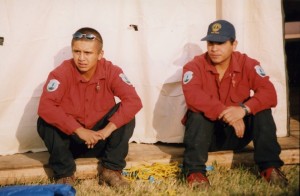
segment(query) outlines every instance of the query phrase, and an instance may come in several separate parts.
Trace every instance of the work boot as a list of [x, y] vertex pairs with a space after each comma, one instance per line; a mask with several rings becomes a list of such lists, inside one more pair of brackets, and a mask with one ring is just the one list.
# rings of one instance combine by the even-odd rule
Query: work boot
[[194, 189], [198, 189], [207, 190], [210, 186], [210, 184], [208, 178], [203, 174], [199, 172], [194, 172], [196, 173], [192, 173], [188, 175], [187, 180], [188, 183], [190, 187]]
[[260, 174], [269, 184], [275, 185], [279, 185], [281, 187], [286, 187], [288, 185], [288, 181], [283, 172], [278, 169], [278, 168], [271, 167], [262, 171]]
[[56, 180], [56, 184], [66, 184], [72, 186], [74, 186], [75, 182], [75, 176], [73, 175], [68, 177], [63, 177]]
[[108, 169], [102, 166], [100, 169], [99, 174], [99, 184], [102, 185], [106, 184], [112, 187], [128, 187], [129, 185], [128, 181], [121, 175], [121, 171], [119, 170], [114, 170]]

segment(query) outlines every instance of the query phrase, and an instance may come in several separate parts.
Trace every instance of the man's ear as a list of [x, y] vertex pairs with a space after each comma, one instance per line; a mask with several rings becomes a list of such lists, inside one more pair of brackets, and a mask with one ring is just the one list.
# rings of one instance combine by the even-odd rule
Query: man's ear
[[233, 50], [236, 50], [238, 43], [238, 41], [236, 39], [233, 43]]
[[103, 57], [104, 53], [104, 52], [105, 51], [101, 50], [98, 56], [98, 60], [99, 60]]

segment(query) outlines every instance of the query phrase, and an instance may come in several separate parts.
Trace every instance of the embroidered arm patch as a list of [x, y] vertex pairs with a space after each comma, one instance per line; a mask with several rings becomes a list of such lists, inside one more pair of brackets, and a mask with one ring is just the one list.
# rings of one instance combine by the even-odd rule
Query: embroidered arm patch
[[192, 80], [193, 76], [193, 72], [192, 71], [188, 71], [184, 73], [183, 80], [183, 84], [187, 84], [188, 83]]

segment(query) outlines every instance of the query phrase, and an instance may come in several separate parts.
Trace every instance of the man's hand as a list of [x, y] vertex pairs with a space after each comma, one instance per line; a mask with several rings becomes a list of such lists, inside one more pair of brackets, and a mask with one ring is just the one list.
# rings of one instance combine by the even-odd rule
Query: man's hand
[[98, 131], [97, 132], [99, 136], [100, 136], [102, 140], [104, 140], [110, 136], [112, 132], [116, 130], [117, 128], [115, 124], [111, 122], [109, 122], [106, 127]]
[[109, 122], [106, 127], [98, 131], [89, 130], [82, 127], [79, 128], [74, 131], [78, 136], [80, 138], [85, 141], [85, 145], [86, 144], [88, 148], [93, 148], [99, 140], [104, 140], [110, 136], [113, 131], [117, 129], [116, 125], [114, 123], [110, 122]]
[[79, 128], [74, 131], [78, 136], [80, 138], [85, 141], [85, 145], [86, 144], [88, 148], [93, 148], [100, 139], [102, 139], [100, 135], [99, 136], [98, 132], [81, 127]]
[[218, 118], [223, 120], [226, 124], [227, 123], [232, 126], [235, 130], [237, 137], [242, 138], [244, 135], [245, 129], [245, 125], [243, 119], [246, 114], [243, 108], [239, 106], [229, 106], [231, 107], [227, 107], [224, 111], [222, 111]]
[[245, 114], [245, 112], [243, 108], [239, 106], [230, 106], [221, 112], [221, 113], [218, 118], [222, 120], [226, 123], [227, 123], [232, 126], [235, 122], [244, 118]]
[[243, 138], [245, 130], [245, 125], [243, 119], [239, 119], [241, 120], [238, 120], [232, 124], [232, 126], [235, 130], [236, 136], [239, 138]]

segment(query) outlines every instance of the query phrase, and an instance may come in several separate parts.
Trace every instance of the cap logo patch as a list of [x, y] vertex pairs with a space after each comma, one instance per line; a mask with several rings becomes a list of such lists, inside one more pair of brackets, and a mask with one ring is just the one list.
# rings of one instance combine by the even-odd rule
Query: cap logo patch
[[222, 26], [220, 23], [217, 23], [213, 24], [211, 28], [212, 28], [212, 32], [210, 33], [215, 34], [219, 34], [219, 30], [223, 27]]
[[124, 82], [129, 85], [132, 85], [128, 78], [127, 77], [124, 73], [120, 73], [122, 74], [119, 74], [119, 76], [122, 80]]
[[266, 76], [266, 74], [262, 67], [260, 65], [256, 65], [255, 68], [256, 72], [259, 76], [264, 77]]
[[190, 82], [193, 77], [193, 72], [192, 71], [189, 71], [185, 72], [185, 73], [183, 77], [183, 84], [186, 84]]
[[60, 82], [59, 81], [55, 79], [51, 79], [47, 85], [47, 90], [48, 92], [52, 92], [58, 89]]

